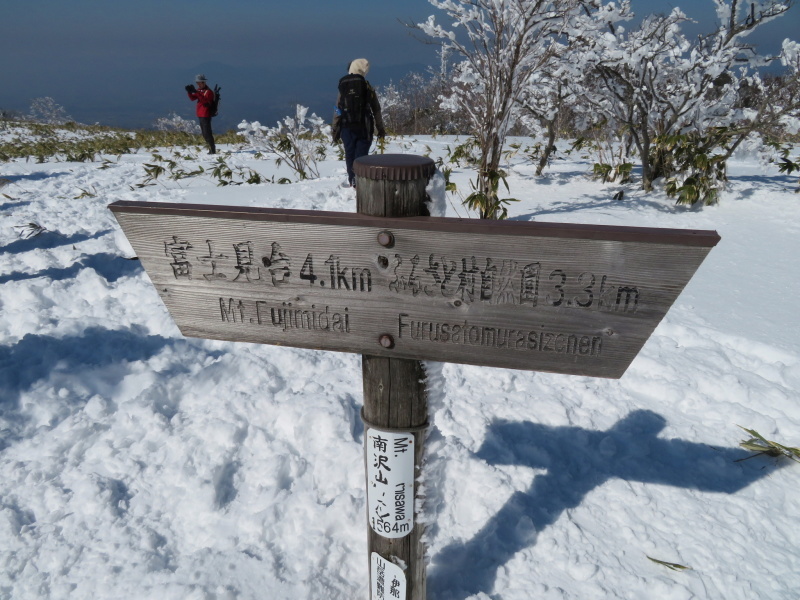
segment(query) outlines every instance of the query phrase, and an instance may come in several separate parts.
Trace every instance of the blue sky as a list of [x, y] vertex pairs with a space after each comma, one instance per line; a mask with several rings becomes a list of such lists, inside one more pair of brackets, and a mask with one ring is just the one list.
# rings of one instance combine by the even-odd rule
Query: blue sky
[[[435, 63], [435, 48], [415, 40], [399, 21], [420, 22], [432, 14], [444, 16], [425, 0], [291, 0], [283, 3], [252, 0], [136, 0], [132, 2], [114, 2], [110, 0], [3, 0], [0, 10], [3, 24], [0, 40], [0, 76], [2, 83], [0, 107], [26, 112], [33, 97], [51, 96], [79, 121], [142, 127], [173, 111], [187, 117], [194, 115], [182, 89], [202, 69], [213, 83], [223, 84], [224, 115], [218, 122], [231, 127], [241, 119], [269, 121], [288, 112], [295, 101], [323, 112], [328, 109], [326, 85], [335, 97], [335, 84], [350, 59], [364, 56], [373, 64], [370, 79], [377, 84], [399, 79], [404, 72]], [[632, 0], [637, 14], [667, 11], [676, 4], [711, 28], [713, 21], [712, 0]], [[774, 48], [780, 39], [799, 36], [800, 8], [796, 7], [770, 27], [763, 39]]]

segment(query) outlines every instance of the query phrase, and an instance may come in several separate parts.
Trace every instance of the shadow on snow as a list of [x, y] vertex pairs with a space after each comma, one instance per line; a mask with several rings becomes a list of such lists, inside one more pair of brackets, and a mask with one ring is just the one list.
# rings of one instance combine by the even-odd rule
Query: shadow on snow
[[0, 254], [7, 253], [12, 254], [25, 252], [38, 249], [51, 249], [62, 246], [71, 245], [99, 238], [113, 231], [109, 229], [91, 234], [79, 233], [68, 235], [53, 231], [45, 231], [38, 235], [32, 237], [19, 239], [4, 246], [0, 246]]
[[[567, 201], [557, 202], [534, 212], [508, 217], [513, 221], [530, 221], [545, 215], [554, 215], [574, 213], [589, 210], [615, 207], [621, 204], [634, 204], [640, 207], [647, 207], [665, 213], [674, 213], [676, 209], [674, 203], [666, 204], [662, 201], [637, 197], [626, 198], [621, 200], [614, 200], [613, 195], [620, 189], [614, 188], [609, 188], [607, 196], [600, 196], [600, 194], [584, 195]], [[687, 211], [692, 209], [687, 207]]]
[[69, 267], [45, 269], [36, 273], [24, 273], [18, 272], [7, 275], [0, 275], [0, 285], [9, 282], [26, 280], [45, 277], [55, 281], [73, 278], [82, 270], [86, 268], [91, 268], [108, 281], [112, 283], [123, 277], [137, 274], [143, 269], [137, 260], [131, 260], [109, 253], [100, 253], [93, 255], [86, 255]]
[[[42, 379], [64, 375], [76, 379], [89, 379], [98, 377], [96, 371], [118, 363], [145, 360], [155, 355], [176, 340], [154, 335], [147, 335], [135, 328], [131, 330], [112, 330], [99, 327], [90, 327], [78, 335], [59, 338], [47, 335], [27, 334], [14, 345], [0, 347], [0, 421], [4, 422], [0, 430], [0, 452], [24, 431], [29, 418], [22, 414], [19, 401], [22, 394]], [[77, 407], [65, 406], [61, 416], [65, 419]]]
[[25, 201], [13, 201], [0, 204], [0, 212], [8, 210], [14, 208], [19, 208], [33, 204], [32, 201], [23, 200]]
[[662, 416], [650, 411], [641, 410], [633, 412], [605, 432], [572, 427], [552, 427], [526, 422], [494, 421], [476, 457], [494, 465], [517, 465], [548, 470], [545, 474], [537, 475], [528, 491], [514, 493], [500, 510], [471, 540], [450, 545], [433, 557], [427, 587], [439, 600], [462, 600], [480, 592], [491, 594], [498, 570], [518, 552], [535, 544], [537, 534], [556, 521], [564, 511], [579, 506], [588, 493], [612, 479], [672, 486], [707, 492], [733, 494], [771, 472], [754, 464], [733, 462], [752, 454], [737, 448], [717, 448], [676, 439], [663, 439], [656, 437], [667, 423]]
[[4, 178], [9, 180], [10, 183], [17, 183], [23, 181], [41, 181], [46, 179], [55, 178], [70, 174], [69, 171], [48, 172], [40, 171], [25, 174], [11, 175], [4, 176]]

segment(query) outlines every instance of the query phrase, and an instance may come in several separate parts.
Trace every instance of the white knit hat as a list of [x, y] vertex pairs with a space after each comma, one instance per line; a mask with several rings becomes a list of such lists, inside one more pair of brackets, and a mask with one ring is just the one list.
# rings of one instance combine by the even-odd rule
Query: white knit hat
[[352, 61], [349, 68], [349, 74], [358, 74], [364, 76], [368, 73], [369, 69], [369, 61], [363, 58], [359, 58]]
[[205, 75], [203, 74], [198, 74], [195, 79], [196, 82], [206, 82], [207, 80]]

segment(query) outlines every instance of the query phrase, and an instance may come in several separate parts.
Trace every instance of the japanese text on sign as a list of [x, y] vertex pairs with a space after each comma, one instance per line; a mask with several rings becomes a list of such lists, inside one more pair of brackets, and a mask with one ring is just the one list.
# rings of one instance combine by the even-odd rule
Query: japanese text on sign
[[372, 529], [381, 536], [389, 538], [401, 538], [409, 534], [413, 527], [414, 475], [414, 436], [410, 433], [394, 433], [369, 429], [367, 435], [367, 462], [369, 522]]
[[371, 596], [373, 600], [383, 600], [406, 599], [406, 579], [403, 570], [398, 566], [386, 560], [377, 553], [373, 552], [371, 556], [371, 580], [372, 594]]
[[[469, 256], [453, 258], [437, 254], [406, 256], [395, 254], [390, 257], [380, 257], [391, 274], [387, 288], [398, 295], [441, 297], [468, 304], [478, 302], [493, 306], [506, 305], [560, 307], [632, 313], [636, 311], [641, 295], [639, 287], [628, 284], [613, 284], [606, 275], [553, 267], [546, 269], [537, 261], [525, 263], [503, 258]], [[314, 258], [314, 253], [309, 252], [293, 261], [278, 242], [272, 242], [265, 252], [257, 250], [251, 240], [230, 244], [220, 251], [216, 242], [207, 238], [202, 246], [182, 236], [174, 235], [164, 242], [164, 254], [168, 259], [175, 279], [191, 280], [196, 278], [222, 283], [243, 283], [280, 287], [292, 282], [347, 292], [369, 293], [373, 291], [373, 274], [369, 267], [348, 265], [336, 254]]]

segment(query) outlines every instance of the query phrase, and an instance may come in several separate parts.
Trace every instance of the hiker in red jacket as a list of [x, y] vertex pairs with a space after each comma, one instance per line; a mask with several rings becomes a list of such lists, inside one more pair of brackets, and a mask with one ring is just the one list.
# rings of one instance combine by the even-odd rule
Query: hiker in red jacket
[[194, 85], [189, 84], [185, 88], [191, 101], [197, 101], [196, 114], [199, 120], [202, 134], [204, 139], [209, 147], [209, 154], [216, 154], [215, 142], [211, 128], [212, 110], [212, 104], [214, 100], [214, 91], [207, 86], [207, 81], [204, 74], [198, 74], [196, 77], [197, 90]]

